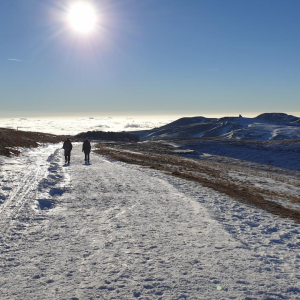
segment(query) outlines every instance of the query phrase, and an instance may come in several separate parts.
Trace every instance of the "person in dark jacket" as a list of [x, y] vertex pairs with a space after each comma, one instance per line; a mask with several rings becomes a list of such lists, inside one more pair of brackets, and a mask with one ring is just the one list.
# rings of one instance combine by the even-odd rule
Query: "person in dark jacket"
[[90, 161], [90, 157], [89, 157], [91, 149], [91, 145], [89, 140], [88, 139], [87, 137], [83, 143], [82, 150], [83, 153], [84, 151], [85, 157], [85, 162], [89, 162]]
[[65, 163], [68, 163], [66, 162], [70, 163], [70, 159], [72, 147], [72, 144], [70, 138], [66, 138], [68, 139], [64, 142], [63, 146], [65, 158]]

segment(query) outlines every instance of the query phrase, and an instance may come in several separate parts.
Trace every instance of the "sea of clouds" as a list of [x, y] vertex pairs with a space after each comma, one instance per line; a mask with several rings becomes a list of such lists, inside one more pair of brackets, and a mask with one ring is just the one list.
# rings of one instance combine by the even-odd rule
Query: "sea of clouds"
[[31, 131], [49, 133], [60, 135], [75, 135], [81, 132], [97, 130], [106, 131], [125, 131], [146, 130], [162, 126], [177, 119], [177, 117], [173, 118], [169, 116], [165, 117], [160, 116], [156, 117], [99, 117], [55, 118], [6, 118], [0, 119], [0, 128], [4, 128], [17, 129], [25, 131]]

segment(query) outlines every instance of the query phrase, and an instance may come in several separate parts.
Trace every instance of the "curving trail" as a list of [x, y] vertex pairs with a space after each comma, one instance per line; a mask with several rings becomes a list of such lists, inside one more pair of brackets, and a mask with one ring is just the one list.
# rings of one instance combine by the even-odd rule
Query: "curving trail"
[[84, 165], [81, 145], [75, 145], [69, 166], [63, 165], [62, 152], [57, 145], [27, 153], [17, 160], [2, 158], [0, 174], [3, 199], [0, 205], [1, 227], [0, 249], [1, 253], [0, 284], [1, 299], [299, 299], [300, 259], [299, 253], [300, 235], [300, 226], [290, 221], [277, 218], [263, 211], [249, 207], [197, 184], [170, 177], [158, 171], [113, 161], [95, 154], [91, 155], [91, 165]]

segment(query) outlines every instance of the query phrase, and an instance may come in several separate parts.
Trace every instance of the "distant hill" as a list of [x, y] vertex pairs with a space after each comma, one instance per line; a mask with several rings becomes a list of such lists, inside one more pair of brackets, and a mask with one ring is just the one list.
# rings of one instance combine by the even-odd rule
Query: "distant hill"
[[136, 135], [131, 133], [121, 132], [114, 132], [94, 131], [87, 131], [89, 132], [84, 132], [80, 133], [75, 136], [77, 138], [85, 138], [87, 137], [91, 139], [109, 140], [124, 141], [135, 141], [135, 142], [139, 141], [139, 136]]
[[216, 118], [195, 117], [194, 117], [184, 117], [165, 125], [160, 128], [168, 128], [182, 126], [186, 126], [196, 124], [206, 123], [211, 122], [217, 120]]
[[265, 113], [256, 117], [255, 119], [259, 120], [263, 120], [271, 122], [280, 123], [280, 122], [285, 123], [291, 123], [297, 121], [299, 121], [300, 119], [297, 117], [283, 113]]
[[130, 133], [137, 135], [143, 140], [166, 139], [180, 138], [213, 137], [217, 137], [229, 139], [242, 139], [262, 141], [273, 140], [281, 140], [300, 139], [300, 118], [283, 113], [265, 113], [253, 118], [245, 118], [241, 116], [237, 117], [208, 118], [202, 117], [190, 117], [181, 118], [164, 126], [150, 130], [136, 131]]

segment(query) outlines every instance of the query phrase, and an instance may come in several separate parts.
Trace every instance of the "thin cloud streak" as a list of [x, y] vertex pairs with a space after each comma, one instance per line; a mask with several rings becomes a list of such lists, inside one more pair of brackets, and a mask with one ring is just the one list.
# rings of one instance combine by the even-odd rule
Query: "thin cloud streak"
[[22, 60], [14, 58], [9, 58], [6, 60], [11, 61], [20, 62], [24, 62], [24, 60]]

